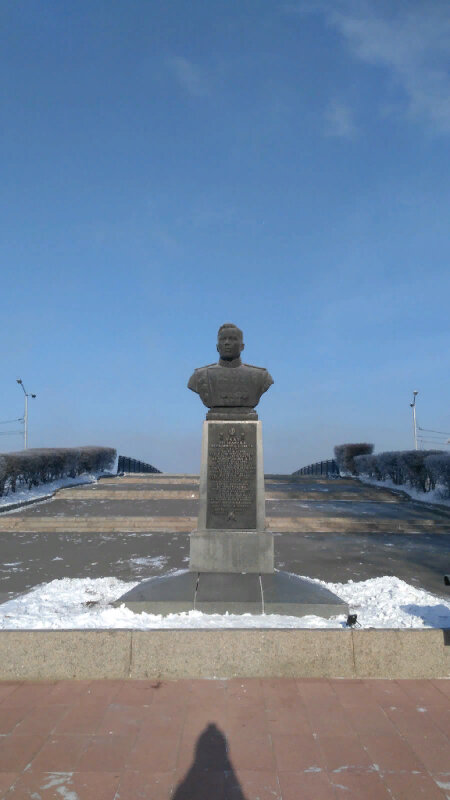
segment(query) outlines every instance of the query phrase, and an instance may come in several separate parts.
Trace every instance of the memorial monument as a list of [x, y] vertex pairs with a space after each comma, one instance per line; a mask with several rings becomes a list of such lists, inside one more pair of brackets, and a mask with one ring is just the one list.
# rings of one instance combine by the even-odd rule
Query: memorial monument
[[134, 611], [166, 614], [195, 609], [208, 613], [270, 613], [303, 616], [310, 614], [327, 617], [348, 613], [348, 607], [338, 597], [316, 583], [289, 573], [275, 570], [273, 533], [265, 528], [265, 510], [262, 427], [255, 409], [261, 397], [274, 382], [267, 369], [242, 363], [241, 354], [244, 348], [243, 333], [235, 324], [226, 323], [219, 327], [217, 345], [220, 361], [194, 370], [187, 387], [197, 393], [208, 410], [203, 428], [199, 496], [199, 512], [197, 529], [190, 534], [190, 570], [177, 575], [156, 577], [143, 582], [119, 599], [114, 605], [124, 604]]
[[273, 536], [265, 530], [265, 513], [264, 482], [261, 423], [255, 410], [261, 396], [273, 383], [273, 379], [265, 368], [243, 364], [240, 357], [244, 346], [242, 331], [236, 325], [224, 324], [219, 328], [217, 347], [220, 357], [218, 363], [194, 370], [187, 387], [198, 394], [208, 410], [203, 427], [202, 452], [200, 479], [200, 506], [197, 530], [190, 535], [190, 569], [198, 572], [273, 573]]

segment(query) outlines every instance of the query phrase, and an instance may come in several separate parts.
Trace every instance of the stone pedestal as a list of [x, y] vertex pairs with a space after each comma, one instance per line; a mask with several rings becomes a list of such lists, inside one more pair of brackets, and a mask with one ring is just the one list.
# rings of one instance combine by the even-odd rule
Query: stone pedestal
[[199, 572], [258, 573], [272, 573], [274, 568], [274, 550], [272, 534], [266, 531], [243, 530], [239, 531], [217, 530], [211, 529], [202, 531], [198, 530], [193, 532], [190, 537], [190, 569]]
[[262, 434], [262, 423], [258, 421], [221, 421], [205, 421], [203, 428], [200, 482], [200, 506], [197, 530], [190, 535], [190, 570], [200, 572], [239, 573], [270, 573], [274, 572], [273, 535], [265, 530], [265, 509]]

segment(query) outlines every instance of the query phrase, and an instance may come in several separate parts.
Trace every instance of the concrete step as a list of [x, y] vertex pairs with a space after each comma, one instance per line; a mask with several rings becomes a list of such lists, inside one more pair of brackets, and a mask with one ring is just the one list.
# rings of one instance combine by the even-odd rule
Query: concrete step
[[[197, 517], [191, 516], [94, 516], [45, 516], [37, 515], [21, 516], [15, 513], [0, 517], [0, 531], [41, 532], [102, 532], [107, 533], [127, 531], [182, 532], [191, 533], [197, 526]], [[291, 532], [354, 533], [424, 533], [449, 534], [449, 525], [430, 518], [410, 519], [388, 518], [369, 519], [343, 515], [338, 517], [326, 516], [270, 516], [266, 518], [266, 527], [271, 531], [280, 533]]]
[[[198, 486], [193, 484], [191, 488], [180, 489], [160, 488], [156, 485], [151, 488], [135, 489], [110, 489], [105, 486], [97, 486], [90, 489], [64, 489], [59, 491], [57, 495], [58, 499], [73, 500], [95, 500], [99, 499], [126, 500], [189, 499], [198, 499], [199, 495]], [[361, 492], [357, 493], [332, 491], [325, 493], [309, 490], [301, 491], [280, 491], [268, 489], [265, 496], [266, 500], [276, 500], [274, 499], [326, 502], [334, 501], [355, 503], [372, 501], [377, 502], [398, 503], [403, 501], [393, 494], [372, 492]]]
[[28, 680], [32, 681], [74, 679], [135, 679], [153, 678], [159, 680], [186, 678], [304, 677], [355, 678], [444, 678], [450, 675], [450, 647], [446, 646], [447, 633], [439, 629], [410, 630], [300, 629], [243, 629], [188, 630], [184, 629], [142, 630], [121, 629], [0, 631], [0, 681]]

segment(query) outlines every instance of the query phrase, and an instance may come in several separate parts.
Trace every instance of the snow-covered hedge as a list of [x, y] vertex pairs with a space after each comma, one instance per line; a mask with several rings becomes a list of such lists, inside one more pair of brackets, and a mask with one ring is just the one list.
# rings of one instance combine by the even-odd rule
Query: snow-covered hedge
[[86, 446], [77, 448], [39, 448], [0, 454], [0, 496], [16, 491], [17, 486], [29, 488], [65, 477], [73, 478], [83, 473], [104, 471], [112, 468], [116, 457], [116, 449], [107, 447]]
[[445, 495], [450, 496], [450, 453], [434, 450], [413, 450], [411, 451], [396, 451], [373, 454], [359, 455], [354, 458], [354, 466], [358, 475], [366, 475], [370, 478], [379, 481], [389, 481], [398, 486], [404, 485], [409, 486], [421, 492], [433, 491], [437, 488]]
[[355, 457], [366, 454], [371, 454], [374, 448], [374, 444], [364, 443], [348, 443], [346, 444], [338, 445], [334, 447], [335, 458], [337, 462], [339, 470], [343, 472], [349, 472], [356, 475], [356, 468], [354, 462]]
[[450, 453], [446, 452], [441, 454], [429, 455], [425, 460], [425, 467], [429, 475], [432, 488], [439, 488], [444, 495], [450, 498]]

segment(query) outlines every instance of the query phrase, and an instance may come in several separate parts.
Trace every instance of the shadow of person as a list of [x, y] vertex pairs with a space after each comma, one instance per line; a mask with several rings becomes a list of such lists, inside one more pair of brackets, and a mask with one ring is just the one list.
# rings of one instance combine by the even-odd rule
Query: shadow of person
[[450, 628], [450, 611], [448, 607], [443, 604], [432, 605], [425, 605], [421, 606], [416, 604], [401, 605], [401, 609], [407, 613], [419, 617], [427, 625], [433, 628]]
[[171, 800], [224, 800], [226, 796], [232, 800], [246, 800], [227, 754], [227, 741], [225, 735], [211, 722], [200, 735], [197, 741], [194, 760], [189, 770], [183, 780], [177, 787]]

